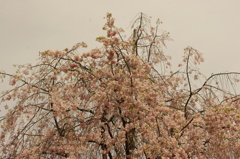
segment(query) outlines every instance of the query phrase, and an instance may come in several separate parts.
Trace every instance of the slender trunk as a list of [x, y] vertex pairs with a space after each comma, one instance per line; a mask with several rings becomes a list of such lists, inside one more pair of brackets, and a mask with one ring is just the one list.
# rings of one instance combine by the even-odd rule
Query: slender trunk
[[[101, 147], [102, 150], [105, 151], [107, 150], [107, 148], [105, 144], [102, 144]], [[107, 159], [107, 154], [102, 154], [102, 159]]]
[[131, 158], [133, 150], [135, 149], [134, 134], [135, 136], [135, 129], [136, 128], [132, 129], [126, 133], [126, 143], [125, 141], [126, 149], [126, 154], [127, 158]]

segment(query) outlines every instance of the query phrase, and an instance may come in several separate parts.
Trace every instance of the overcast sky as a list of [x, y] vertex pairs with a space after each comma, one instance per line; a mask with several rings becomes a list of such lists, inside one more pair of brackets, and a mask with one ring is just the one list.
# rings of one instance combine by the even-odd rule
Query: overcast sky
[[67, 47], [71, 47], [76, 43], [84, 41], [94, 48], [96, 44], [95, 40], [97, 36], [105, 35], [101, 29], [105, 22], [103, 18], [107, 12], [111, 12], [116, 19], [116, 24], [128, 31], [131, 20], [139, 13], [142, 12], [152, 17], [153, 25], [158, 18], [163, 22], [162, 29], [168, 31], [173, 41], [167, 43], [168, 47], [165, 54], [172, 55], [174, 62], [179, 61], [183, 54], [183, 49], [188, 46], [192, 46], [204, 54], [205, 60], [201, 67], [203, 72], [207, 75], [213, 73], [229, 71], [240, 71], [240, 52], [239, 48], [240, 38], [240, 0], [0, 0], [0, 70], [4, 70], [13, 72], [12, 64], [21, 64], [33, 62], [38, 58], [38, 52], [50, 49], [54, 50], [58, 49], [61, 50]]

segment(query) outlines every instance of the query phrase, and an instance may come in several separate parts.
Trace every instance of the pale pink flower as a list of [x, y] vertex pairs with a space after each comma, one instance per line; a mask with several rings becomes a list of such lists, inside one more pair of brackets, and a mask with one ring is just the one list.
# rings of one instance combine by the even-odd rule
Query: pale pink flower
[[10, 85], [14, 86], [16, 83], [16, 79], [12, 79], [10, 82]]

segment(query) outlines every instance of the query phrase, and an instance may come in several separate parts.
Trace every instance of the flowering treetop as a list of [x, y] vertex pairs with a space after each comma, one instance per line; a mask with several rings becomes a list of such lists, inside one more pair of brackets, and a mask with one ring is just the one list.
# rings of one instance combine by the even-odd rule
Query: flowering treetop
[[[163, 53], [164, 42], [169, 39], [169, 34], [165, 32], [159, 33], [159, 20], [156, 27], [152, 27], [148, 16], [141, 12], [132, 25], [132, 35], [127, 39], [122, 36], [124, 31], [114, 25], [114, 19], [109, 12], [106, 17], [106, 23], [103, 28], [107, 34], [96, 39], [103, 46], [84, 53], [78, 53], [81, 49], [88, 46], [83, 42], [76, 44], [73, 48], [60, 51], [48, 50], [40, 53], [38, 65], [19, 65], [15, 74], [0, 72], [1, 78], [10, 77], [9, 84], [13, 86], [11, 90], [3, 92], [1, 96], [1, 107], [9, 108], [7, 114], [1, 118], [0, 140], [1, 158], [100, 158], [155, 158], [236, 158], [240, 156], [240, 106], [239, 95], [235, 91], [235, 85], [239, 80], [239, 73], [235, 72], [213, 74], [207, 78], [202, 75], [197, 66], [204, 61], [202, 54], [189, 46], [184, 51], [183, 61], [179, 64], [179, 70], [171, 70], [170, 57]], [[9, 101], [13, 101], [14, 105], [9, 105]]]

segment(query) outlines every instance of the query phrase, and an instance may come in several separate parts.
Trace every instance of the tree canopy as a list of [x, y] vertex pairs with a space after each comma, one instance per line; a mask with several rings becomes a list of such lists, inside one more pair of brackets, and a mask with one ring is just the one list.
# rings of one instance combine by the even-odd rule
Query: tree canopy
[[1, 158], [89, 158], [110, 158], [138, 158], [147, 159], [154, 158], [158, 159], [171, 158], [240, 158], [240, 99], [236, 89], [240, 73], [236, 72], [215, 73], [206, 78], [197, 67], [204, 59], [199, 51], [191, 47], [185, 48], [182, 60], [178, 66], [178, 70], [172, 70], [170, 57], [164, 53], [165, 42], [170, 39], [169, 34], [159, 29], [161, 22], [157, 21], [156, 26], [152, 27], [149, 17], [141, 12], [132, 23], [132, 33], [127, 39], [124, 35], [124, 30], [115, 26], [112, 14], [108, 13], [106, 17], [106, 23], [103, 28], [106, 32], [106, 36], [97, 37], [96, 40], [101, 43], [102, 47], [93, 49], [87, 52], [81, 52], [81, 48], [88, 47], [84, 42], [76, 44], [72, 49], [58, 50], [49, 50], [39, 53], [39, 59], [37, 64], [19, 65], [13, 75], [6, 72], [0, 72], [2, 79], [9, 77], [9, 83], [13, 88], [1, 93], [1, 110], [4, 106], [8, 111], [6, 115], [0, 118], [0, 151]]

